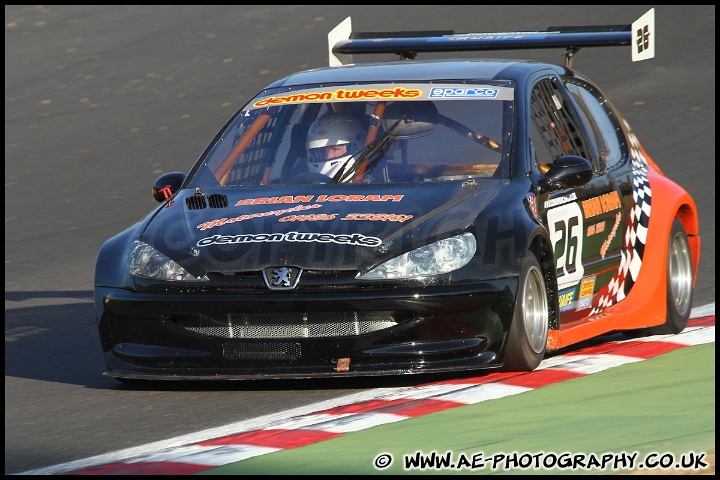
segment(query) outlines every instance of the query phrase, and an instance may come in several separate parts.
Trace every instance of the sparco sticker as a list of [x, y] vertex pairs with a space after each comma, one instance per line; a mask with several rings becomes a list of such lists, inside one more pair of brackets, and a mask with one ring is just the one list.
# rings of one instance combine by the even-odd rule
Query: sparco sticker
[[496, 88], [484, 88], [432, 88], [429, 94], [429, 98], [496, 98], [500, 90]]

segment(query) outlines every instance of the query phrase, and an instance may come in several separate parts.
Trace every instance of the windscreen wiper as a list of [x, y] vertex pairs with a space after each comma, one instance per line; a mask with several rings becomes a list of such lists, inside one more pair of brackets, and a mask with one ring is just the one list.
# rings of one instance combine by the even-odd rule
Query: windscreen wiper
[[[364, 163], [381, 149], [398, 129], [401, 125], [405, 123], [406, 116], [402, 116], [384, 133], [375, 141], [367, 145], [357, 156], [353, 155], [345, 162], [340, 170], [335, 174], [330, 183], [344, 183], [353, 178], [355, 173]], [[378, 155], [372, 162], [368, 163], [366, 169], [372, 170], [382, 157], [382, 155]], [[346, 168], [354, 158], [357, 158], [350, 168]]]

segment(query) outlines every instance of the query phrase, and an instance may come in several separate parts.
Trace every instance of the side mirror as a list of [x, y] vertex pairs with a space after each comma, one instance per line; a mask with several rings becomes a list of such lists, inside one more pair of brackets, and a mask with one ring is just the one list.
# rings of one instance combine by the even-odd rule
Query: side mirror
[[186, 176], [183, 172], [171, 172], [162, 175], [155, 181], [152, 187], [152, 194], [156, 201], [162, 202], [168, 199], [178, 191], [185, 180]]
[[545, 175], [545, 179], [541, 182], [541, 187], [552, 191], [561, 189], [581, 187], [589, 183], [592, 178], [593, 170], [590, 161], [582, 157], [571, 155], [557, 158]]

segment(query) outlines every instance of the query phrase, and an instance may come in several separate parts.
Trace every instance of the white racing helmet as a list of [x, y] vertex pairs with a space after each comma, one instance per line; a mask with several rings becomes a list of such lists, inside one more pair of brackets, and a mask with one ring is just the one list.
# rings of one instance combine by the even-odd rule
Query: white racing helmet
[[307, 162], [308, 172], [314, 172], [333, 177], [349, 158], [362, 147], [364, 134], [364, 130], [359, 120], [350, 115], [339, 112], [332, 112], [317, 118], [309, 128], [307, 139], [308, 157]]

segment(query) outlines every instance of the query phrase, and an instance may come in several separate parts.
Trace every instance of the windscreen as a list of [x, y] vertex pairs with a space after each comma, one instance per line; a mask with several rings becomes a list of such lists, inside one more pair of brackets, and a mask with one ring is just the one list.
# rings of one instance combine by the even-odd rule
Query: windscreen
[[191, 174], [190, 188], [279, 186], [312, 183], [385, 183], [445, 181], [481, 177], [505, 178], [508, 174], [509, 141], [511, 137], [513, 89], [508, 82], [485, 82], [476, 84], [435, 83], [314, 85], [265, 91], [246, 105], [207, 151]]

